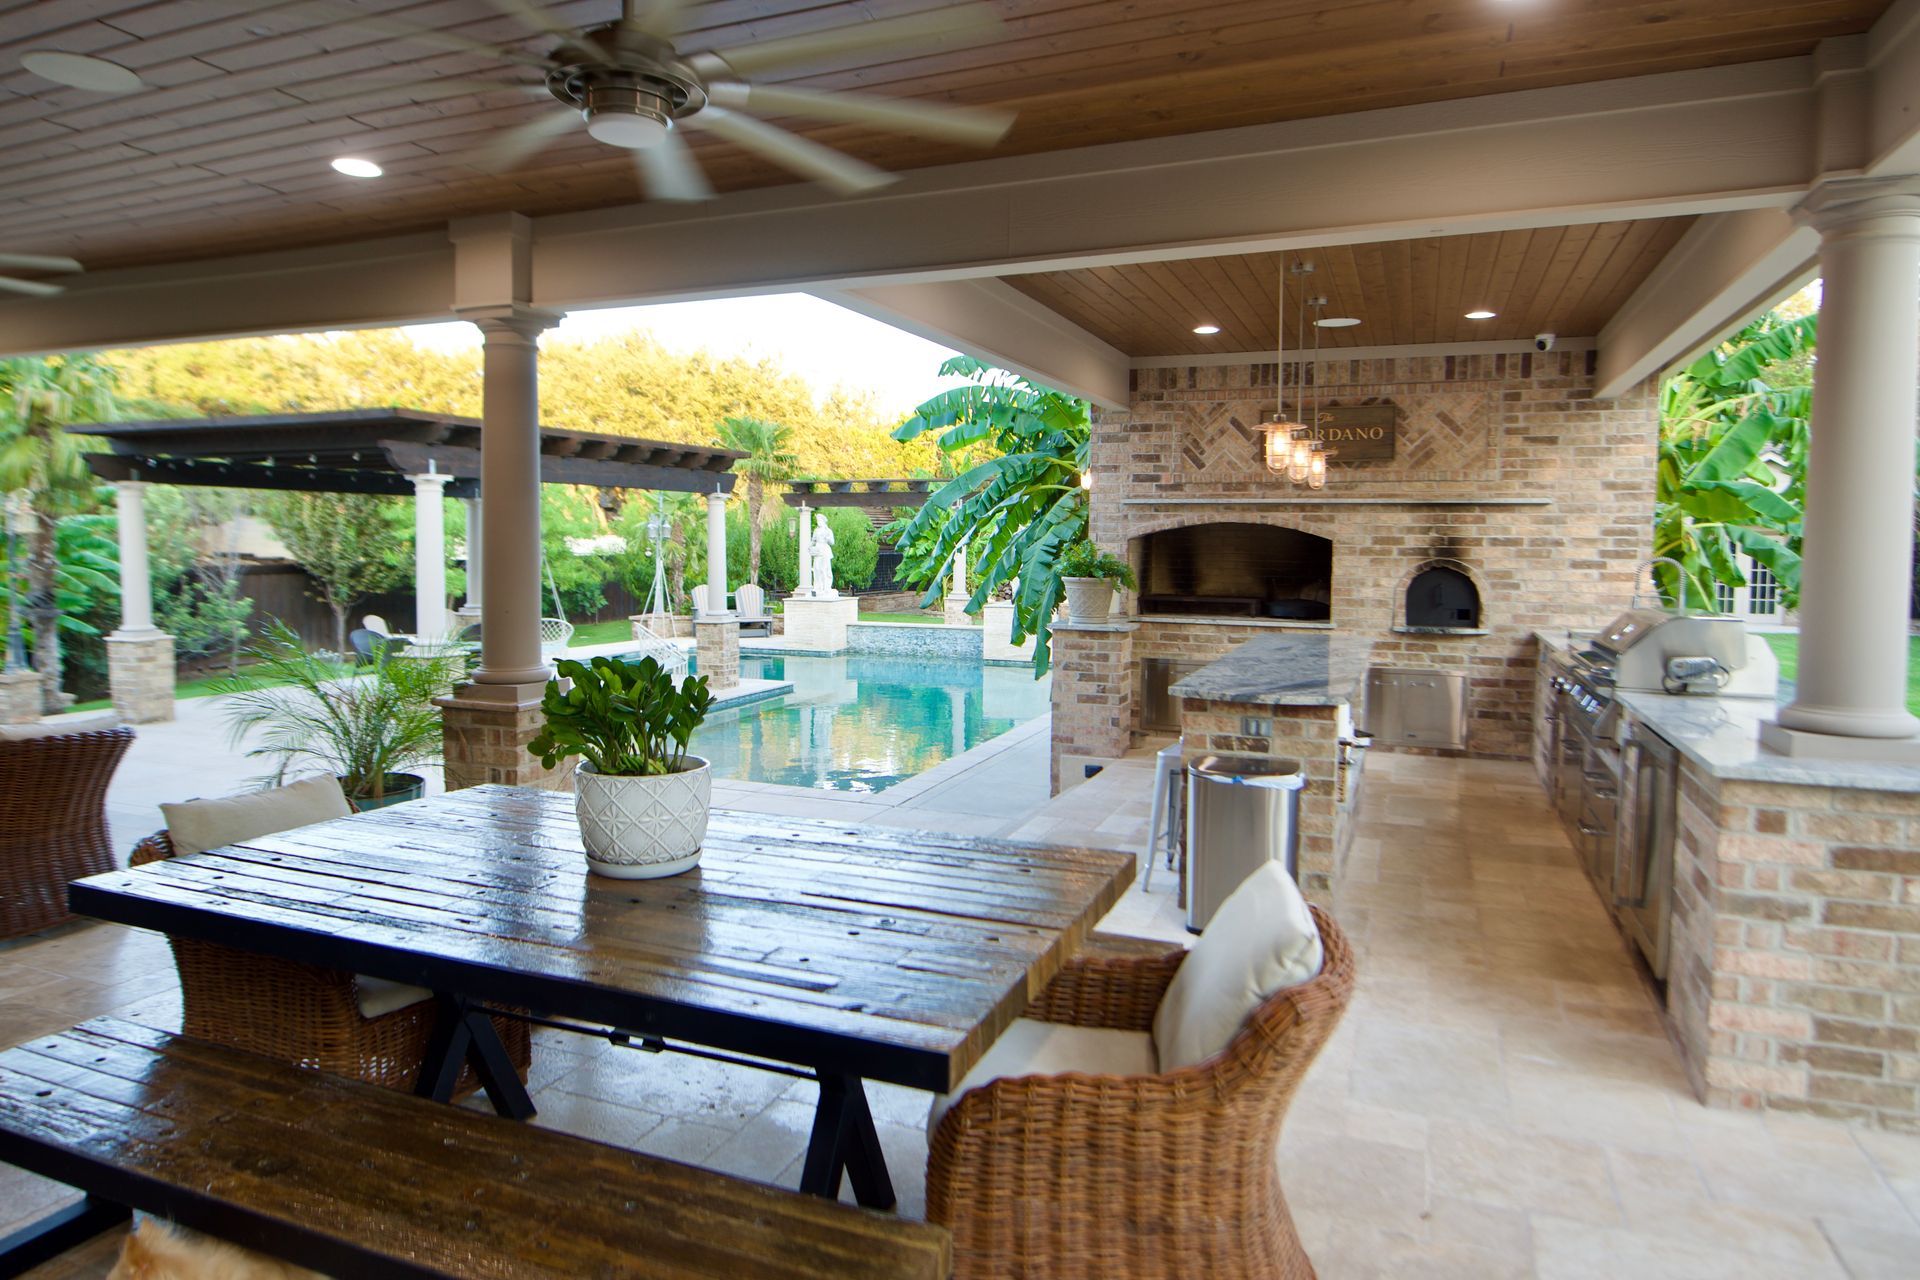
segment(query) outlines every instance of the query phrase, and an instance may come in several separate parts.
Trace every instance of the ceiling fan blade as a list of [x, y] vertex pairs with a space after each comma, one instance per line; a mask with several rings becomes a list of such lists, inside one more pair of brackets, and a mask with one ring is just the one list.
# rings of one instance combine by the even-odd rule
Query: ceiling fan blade
[[862, 194], [896, 181], [894, 175], [781, 128], [722, 107], [710, 106], [684, 119], [686, 124], [712, 132], [787, 169], [813, 179], [843, 194]]
[[527, 0], [486, 0], [493, 8], [517, 20], [529, 30], [555, 38], [561, 46], [584, 56], [584, 60], [595, 65], [607, 65], [608, 61], [605, 51], [598, 45], [556, 20], [541, 8]]
[[544, 144], [572, 128], [582, 124], [581, 116], [576, 111], [565, 111], [558, 114], [543, 115], [501, 133], [470, 155], [471, 162], [484, 169], [501, 172], [517, 168], [542, 148]]
[[73, 273], [85, 271], [83, 265], [71, 257], [0, 252], [0, 267], [30, 270]]
[[740, 107], [764, 113], [797, 115], [817, 119], [869, 125], [890, 131], [988, 146], [1004, 136], [1015, 120], [1014, 112], [963, 107], [845, 93], [725, 82], [708, 87], [713, 101], [724, 107]]
[[64, 292], [64, 286], [43, 282], [21, 280], [8, 277], [0, 277], [0, 291], [9, 291], [37, 297], [45, 297], [54, 296]]
[[669, 39], [679, 32], [685, 12], [691, 0], [624, 0], [621, 26], [634, 29], [659, 39]]
[[649, 198], [665, 201], [697, 201], [711, 199], [715, 194], [690, 150], [676, 131], [670, 131], [657, 145], [633, 152]]
[[824, 57], [892, 48], [935, 45], [956, 37], [983, 37], [999, 33], [1005, 27], [996, 13], [985, 4], [969, 4], [862, 23], [820, 32], [767, 40], [692, 58], [697, 67], [702, 57], [719, 59], [741, 77], [787, 67]]

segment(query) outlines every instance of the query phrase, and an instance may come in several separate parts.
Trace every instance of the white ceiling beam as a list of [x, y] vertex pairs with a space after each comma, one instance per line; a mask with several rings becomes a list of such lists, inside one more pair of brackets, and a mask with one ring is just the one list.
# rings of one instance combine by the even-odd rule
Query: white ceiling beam
[[1920, 0], [1899, 0], [1880, 19], [1867, 35], [1866, 64], [1871, 75], [1869, 136], [1871, 157], [1865, 171], [1870, 176], [1890, 176], [1920, 172]]
[[1780, 209], [1756, 209], [1704, 216], [1689, 230], [1604, 327], [1599, 337], [1595, 394], [1602, 398], [1615, 398], [1679, 360], [1689, 358], [1804, 285], [1813, 276], [1819, 236]]
[[1126, 355], [1049, 308], [996, 279], [912, 283], [847, 290], [821, 290], [819, 296], [884, 323], [953, 348], [1036, 381], [1111, 409], [1126, 409], [1129, 399], [1129, 361]]

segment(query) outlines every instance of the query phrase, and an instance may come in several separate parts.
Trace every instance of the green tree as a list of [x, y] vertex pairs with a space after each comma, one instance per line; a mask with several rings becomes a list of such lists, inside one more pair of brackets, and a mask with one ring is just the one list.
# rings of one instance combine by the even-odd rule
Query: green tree
[[1654, 543], [1654, 554], [1679, 562], [1682, 571], [1657, 563], [1654, 576], [1665, 601], [1678, 604], [1683, 575], [1689, 605], [1711, 606], [1717, 582], [1733, 587], [1746, 585], [1736, 554], [1742, 551], [1768, 568], [1779, 582], [1786, 608], [1797, 606], [1800, 583], [1801, 529], [1811, 390], [1811, 355], [1817, 334], [1817, 315], [1787, 318], [1776, 312], [1763, 316], [1673, 376], [1662, 389]]
[[760, 584], [762, 525], [765, 519], [766, 485], [785, 481], [793, 475], [797, 458], [787, 447], [793, 434], [791, 428], [756, 418], [730, 415], [715, 430], [721, 447], [744, 452], [747, 456], [734, 464], [734, 473], [745, 477], [748, 549], [747, 583]]
[[187, 658], [226, 653], [229, 675], [237, 674], [238, 652], [248, 633], [247, 623], [253, 612], [253, 601], [241, 593], [241, 559], [232, 541], [235, 520], [247, 509], [247, 496], [240, 490], [160, 485], [150, 488], [145, 505], [156, 625], [174, 637], [176, 654]]
[[41, 675], [44, 709], [50, 713], [62, 710], [72, 701], [64, 693], [59, 606], [55, 581], [58, 573], [58, 525], [62, 516], [78, 512], [91, 504], [95, 483], [78, 440], [64, 429], [69, 423], [106, 421], [114, 414], [116, 370], [91, 354], [42, 358], [0, 359], [0, 491], [25, 491], [32, 516], [26, 567], [26, 613], [32, 625], [34, 667]]
[[1036, 636], [1036, 676], [1050, 665], [1050, 620], [1064, 593], [1054, 562], [1061, 550], [1084, 537], [1088, 516], [1086, 494], [1078, 482], [1087, 466], [1091, 429], [1087, 402], [967, 357], [956, 357], [942, 364], [940, 374], [964, 376], [975, 382], [927, 400], [894, 434], [905, 442], [936, 431], [939, 450], [958, 459], [984, 447], [991, 452], [934, 492], [919, 512], [889, 529], [902, 553], [900, 578], [927, 589], [924, 605], [937, 604], [956, 549], [964, 539], [980, 577], [966, 608], [973, 613], [1003, 588], [1012, 588], [1016, 641]]
[[369, 595], [394, 588], [407, 578], [405, 568], [392, 555], [396, 544], [411, 544], [411, 515], [396, 498], [366, 495], [292, 492], [272, 495], [261, 503], [261, 513], [293, 557], [314, 580], [320, 599], [332, 610], [335, 621], [335, 652], [346, 653], [349, 612], [355, 604]]

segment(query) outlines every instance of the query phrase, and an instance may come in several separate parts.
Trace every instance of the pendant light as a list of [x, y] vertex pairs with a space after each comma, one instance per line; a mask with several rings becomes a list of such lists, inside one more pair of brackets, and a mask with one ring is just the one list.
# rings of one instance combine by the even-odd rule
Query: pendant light
[[[1296, 483], [1305, 482], [1310, 489], [1319, 490], [1325, 487], [1329, 459], [1334, 453], [1320, 438], [1311, 441], [1311, 448], [1304, 477], [1296, 478]], [[1318, 296], [1310, 301], [1316, 312], [1313, 354], [1311, 366], [1313, 385], [1313, 409], [1311, 419], [1316, 432], [1321, 424], [1320, 373], [1319, 359], [1321, 326], [1317, 319], [1329, 300], [1324, 296]]]
[[[1260, 424], [1259, 428], [1264, 434], [1264, 462], [1270, 473], [1287, 475], [1296, 485], [1305, 481], [1309, 462], [1302, 451], [1306, 448], [1307, 425], [1295, 419], [1289, 419], [1285, 412], [1284, 335], [1286, 280], [1287, 275], [1304, 276], [1314, 271], [1313, 263], [1296, 261], [1280, 274], [1276, 310], [1276, 411], [1273, 420]], [[1301, 293], [1300, 323], [1304, 324], [1304, 293]], [[1296, 396], [1296, 415], [1300, 407]]]

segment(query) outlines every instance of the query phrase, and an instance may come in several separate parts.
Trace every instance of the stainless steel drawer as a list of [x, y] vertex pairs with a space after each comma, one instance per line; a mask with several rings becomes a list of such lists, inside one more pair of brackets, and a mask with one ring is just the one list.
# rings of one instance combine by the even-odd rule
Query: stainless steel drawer
[[1202, 662], [1150, 656], [1142, 661], [1142, 694], [1141, 725], [1142, 731], [1157, 733], [1177, 733], [1181, 731], [1179, 701], [1168, 693], [1169, 686], [1207, 664]]
[[1464, 674], [1430, 670], [1375, 667], [1369, 672], [1367, 700], [1368, 727], [1380, 747], [1397, 745], [1460, 749], [1467, 745], [1466, 679]]

